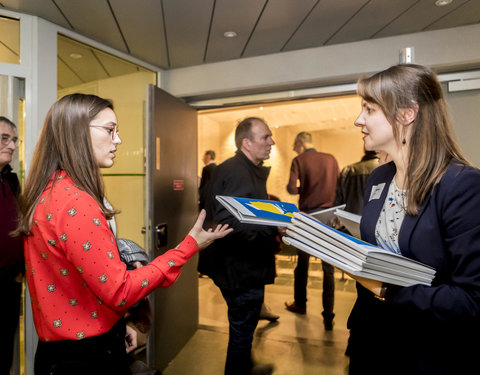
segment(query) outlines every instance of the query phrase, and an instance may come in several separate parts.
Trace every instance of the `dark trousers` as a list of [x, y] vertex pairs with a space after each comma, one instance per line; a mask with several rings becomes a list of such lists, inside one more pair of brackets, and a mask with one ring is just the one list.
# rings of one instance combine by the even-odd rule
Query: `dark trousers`
[[[298, 251], [297, 265], [294, 271], [294, 295], [295, 303], [297, 306], [306, 308], [308, 275], [310, 255], [302, 251]], [[322, 294], [323, 310], [322, 314], [325, 320], [332, 320], [334, 316], [334, 291], [335, 287], [334, 276], [334, 266], [322, 261], [323, 281], [323, 292]]]
[[125, 338], [125, 320], [121, 319], [108, 332], [99, 336], [91, 337], [76, 341], [74, 340], [67, 340], [47, 342], [39, 341], [35, 357], [34, 371], [35, 375], [103, 375], [107, 374], [126, 375], [130, 375], [129, 360], [126, 353]]
[[22, 284], [17, 282], [12, 278], [1, 278], [0, 280], [2, 287], [2, 308], [0, 308], [0, 320], [2, 323], [2, 337], [0, 341], [0, 375], [10, 374], [10, 369], [12, 364], [15, 334], [18, 326], [20, 309], [21, 288]]
[[220, 288], [228, 307], [229, 331], [229, 338], [225, 371], [225, 375], [245, 375], [249, 374], [253, 365], [251, 350], [255, 330], [258, 324], [260, 312], [264, 299], [264, 287], [252, 289], [234, 291]]

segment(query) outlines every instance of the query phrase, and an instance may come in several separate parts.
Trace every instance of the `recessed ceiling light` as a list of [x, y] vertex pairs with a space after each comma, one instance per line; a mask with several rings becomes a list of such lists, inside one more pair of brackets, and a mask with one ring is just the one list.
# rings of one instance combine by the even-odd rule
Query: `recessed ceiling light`
[[227, 31], [224, 33], [224, 37], [229, 38], [233, 38], [237, 36], [237, 33], [234, 31]]
[[69, 56], [74, 59], [79, 59], [83, 57], [81, 54], [77, 53], [71, 53]]
[[438, 6], [445, 6], [451, 3], [452, 3], [453, 0], [437, 0], [436, 2], [435, 0], [435, 5]]

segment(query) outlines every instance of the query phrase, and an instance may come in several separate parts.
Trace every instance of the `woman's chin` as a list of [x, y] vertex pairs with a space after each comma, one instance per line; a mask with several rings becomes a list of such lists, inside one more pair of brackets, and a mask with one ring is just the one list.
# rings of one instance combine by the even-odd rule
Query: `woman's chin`
[[113, 160], [109, 160], [99, 163], [99, 168], [108, 168], [112, 167], [114, 163]]

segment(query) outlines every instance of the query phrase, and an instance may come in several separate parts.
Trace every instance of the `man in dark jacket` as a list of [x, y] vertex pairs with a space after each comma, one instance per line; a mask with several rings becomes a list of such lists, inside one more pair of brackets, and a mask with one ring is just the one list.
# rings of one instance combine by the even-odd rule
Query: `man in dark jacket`
[[379, 163], [377, 155], [375, 151], [366, 151], [365, 149], [364, 155], [359, 162], [348, 165], [343, 168], [338, 179], [334, 206], [342, 204], [346, 204], [345, 211], [361, 215], [363, 206], [364, 194], [367, 179], [372, 171], [379, 166]]
[[229, 332], [229, 340], [225, 370], [225, 374], [270, 374], [274, 371], [271, 365], [254, 365], [251, 354], [253, 335], [259, 320], [260, 311], [264, 298], [264, 286], [274, 282], [275, 272], [275, 260], [274, 253], [278, 246], [275, 237], [279, 232], [276, 227], [240, 223], [221, 205], [215, 199], [215, 195], [222, 195], [261, 199], [268, 199], [266, 183], [271, 168], [262, 166], [264, 160], [269, 158], [271, 148], [275, 143], [272, 138], [272, 134], [266, 123], [261, 118], [247, 118], [240, 122], [236, 129], [235, 138], [237, 149], [236, 155], [216, 167], [209, 184], [205, 207], [207, 212], [206, 226], [228, 223], [234, 230], [232, 234], [216, 242], [200, 253], [199, 272], [210, 276], [215, 283], [219, 287], [228, 306]]
[[217, 165], [214, 160], [215, 160], [215, 152], [212, 150], [207, 150], [204, 155], [202, 159], [205, 166], [203, 167], [199, 187], [199, 210], [203, 209], [205, 205], [205, 197], [206, 187], [208, 182], [211, 178], [213, 171]]
[[3, 324], [2, 337], [0, 341], [0, 374], [9, 374], [12, 363], [15, 333], [18, 325], [20, 308], [21, 284], [24, 271], [23, 244], [21, 237], [11, 237], [10, 232], [16, 229], [18, 214], [18, 196], [20, 191], [19, 180], [9, 164], [16, 148], [17, 137], [16, 132], [16, 126], [7, 118], [0, 116], [0, 132], [1, 136], [0, 147], [0, 270], [0, 282], [2, 286], [2, 307], [0, 311], [0, 320]]

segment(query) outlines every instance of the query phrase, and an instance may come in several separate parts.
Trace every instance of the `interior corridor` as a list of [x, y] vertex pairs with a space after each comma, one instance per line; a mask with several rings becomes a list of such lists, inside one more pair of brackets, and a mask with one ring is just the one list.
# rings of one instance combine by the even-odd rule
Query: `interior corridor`
[[[274, 363], [276, 375], [318, 375], [323, 374], [342, 375], [348, 373], [348, 358], [344, 355], [348, 334], [346, 322], [355, 300], [355, 284], [353, 280], [343, 276], [341, 272], [336, 271], [335, 300], [335, 323], [333, 331], [325, 331], [323, 325], [321, 296], [322, 292], [322, 274], [320, 261], [311, 256], [308, 289], [307, 315], [298, 315], [287, 311], [283, 303], [293, 299], [293, 271], [297, 259], [289, 253], [295, 253], [284, 249], [277, 257], [277, 277], [274, 285], [267, 285], [265, 301], [272, 311], [280, 316], [279, 322], [273, 323], [262, 320], [258, 325], [253, 345], [254, 358], [261, 363]], [[227, 307], [218, 289], [209, 278], [199, 278], [199, 328], [195, 334], [162, 374], [167, 375], [181, 375], [185, 374], [208, 375], [223, 374], [228, 337]]]

